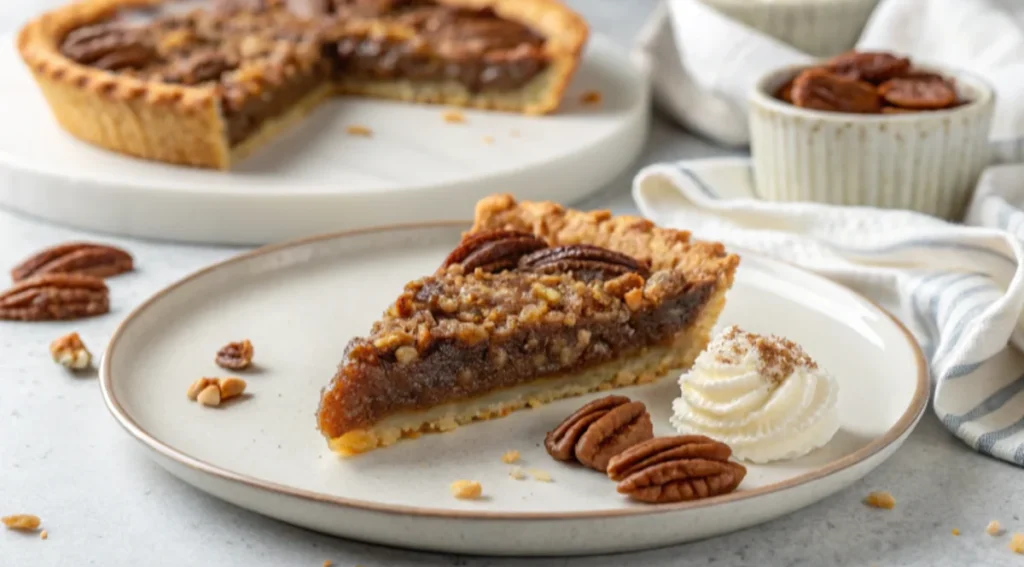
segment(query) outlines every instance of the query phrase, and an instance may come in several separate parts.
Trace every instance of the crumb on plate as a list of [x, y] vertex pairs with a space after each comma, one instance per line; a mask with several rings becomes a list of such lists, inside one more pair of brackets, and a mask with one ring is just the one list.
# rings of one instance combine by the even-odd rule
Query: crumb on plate
[[346, 128], [346, 133], [351, 136], [368, 137], [372, 137], [373, 131], [368, 127], [361, 125], [351, 125]]
[[507, 464], [512, 464], [516, 462], [520, 459], [520, 452], [517, 450], [509, 450], [504, 453], [502, 457], [502, 461]]
[[527, 476], [523, 469], [518, 466], [514, 466], [509, 470], [509, 475], [512, 479], [519, 480], [524, 480]]
[[458, 124], [465, 123], [466, 119], [463, 113], [457, 110], [450, 110], [442, 113], [443, 120], [447, 123], [454, 124]]
[[580, 98], [580, 102], [586, 105], [594, 105], [599, 104], [602, 100], [602, 96], [600, 92], [595, 90], [590, 90], [581, 94]]
[[530, 469], [529, 472], [530, 474], [535, 480], [543, 482], [552, 482], [553, 480], [550, 474], [544, 470], [536, 469]]
[[482, 493], [482, 487], [480, 483], [476, 481], [466, 480], [458, 480], [451, 483], [450, 488], [452, 495], [458, 499], [475, 499], [480, 497]]

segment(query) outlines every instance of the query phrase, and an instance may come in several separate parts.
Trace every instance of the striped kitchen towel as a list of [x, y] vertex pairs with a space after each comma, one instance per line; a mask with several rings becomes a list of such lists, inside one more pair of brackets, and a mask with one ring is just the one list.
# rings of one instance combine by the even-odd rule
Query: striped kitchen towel
[[752, 250], [797, 264], [848, 286], [892, 309], [915, 335], [930, 362], [934, 390], [933, 409], [953, 434], [979, 452], [1024, 466], [1024, 343], [1024, 325], [1020, 322], [1024, 303], [1024, 177], [1024, 164], [991, 167], [982, 178], [963, 226], [913, 212], [799, 203], [771, 203], [757, 200], [752, 193], [736, 195], [736, 186], [753, 186], [747, 180], [731, 184], [728, 198], [701, 174], [710, 167], [733, 167], [736, 180], [750, 179], [749, 160], [734, 159], [652, 165], [639, 172], [632, 191], [640, 212], [659, 224], [691, 230], [701, 237]]

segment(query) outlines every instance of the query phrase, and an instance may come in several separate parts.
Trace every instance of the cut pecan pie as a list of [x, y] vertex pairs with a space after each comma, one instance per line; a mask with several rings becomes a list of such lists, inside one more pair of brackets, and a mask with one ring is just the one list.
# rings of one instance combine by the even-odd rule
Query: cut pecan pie
[[368, 451], [423, 432], [448, 430], [474, 420], [503, 416], [516, 409], [593, 391], [653, 381], [671, 369], [689, 366], [706, 345], [732, 283], [739, 257], [727, 253], [720, 243], [692, 241], [688, 232], [658, 228], [648, 221], [633, 217], [613, 217], [606, 211], [580, 212], [548, 202], [517, 202], [508, 195], [496, 195], [478, 202], [473, 228], [434, 274], [411, 282], [365, 337], [353, 339], [330, 386], [323, 393], [318, 415], [319, 427], [335, 451], [346, 455]]
[[115, 151], [153, 160], [224, 169], [261, 146], [333, 93], [351, 94], [541, 114], [555, 111], [576, 65], [588, 32], [584, 21], [556, 0], [83, 0], [45, 14], [26, 25], [19, 34], [18, 47], [61, 126], [76, 137]]

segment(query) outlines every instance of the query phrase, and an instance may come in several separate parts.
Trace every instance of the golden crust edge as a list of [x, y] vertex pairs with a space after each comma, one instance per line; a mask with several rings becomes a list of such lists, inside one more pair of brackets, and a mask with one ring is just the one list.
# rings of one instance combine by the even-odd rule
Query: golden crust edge
[[[421, 422], [414, 426], [379, 424], [370, 428], [350, 431], [338, 437], [328, 438], [328, 445], [332, 451], [343, 457], [349, 457], [392, 445], [400, 440], [416, 438], [424, 433], [448, 432], [468, 423], [504, 417], [514, 411], [571, 397], [577, 397], [593, 392], [620, 388], [653, 382], [663, 377], [671, 371], [690, 367], [710, 341], [711, 333], [726, 303], [726, 296], [734, 278], [730, 272], [722, 278], [714, 293], [696, 321], [684, 330], [678, 332], [670, 345], [653, 348], [645, 355], [640, 353], [639, 358], [664, 351], [661, 355], [646, 362], [643, 370], [630, 373], [619, 371], [612, 373], [592, 386], [563, 389], [545, 396], [535, 396], [527, 400], [518, 399], [482, 408], [472, 408], [461, 413]], [[590, 372], [601, 373], [620, 359], [586, 371], [587, 376]], [[388, 417], [384, 421], [393, 421], [416, 413]], [[624, 362], [635, 361], [637, 357], [625, 357]], [[546, 378], [537, 382], [544, 382], [560, 378]]]

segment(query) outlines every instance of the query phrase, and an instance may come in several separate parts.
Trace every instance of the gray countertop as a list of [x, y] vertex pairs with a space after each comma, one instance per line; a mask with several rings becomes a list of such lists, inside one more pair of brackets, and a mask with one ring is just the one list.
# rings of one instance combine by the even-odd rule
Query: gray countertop
[[[141, 447], [126, 435], [106, 412], [95, 377], [70, 377], [48, 359], [47, 346], [67, 325], [0, 323], [0, 515], [24, 511], [42, 516], [49, 540], [0, 530], [0, 566], [103, 565], [320, 566], [327, 558], [340, 567], [429, 565], [469, 567], [547, 565], [584, 566], [852, 565], [907, 566], [1024, 565], [1024, 557], [1008, 551], [1008, 535], [993, 539], [983, 529], [994, 518], [1012, 531], [1024, 532], [1024, 470], [975, 454], [951, 437], [930, 412], [894, 457], [854, 487], [786, 518], [733, 534], [686, 545], [627, 555], [565, 559], [510, 559], [468, 558], [391, 549], [320, 535], [247, 512], [191, 488], [150, 462]], [[185, 246], [105, 238], [134, 252], [140, 269], [136, 273], [110, 281], [115, 304], [111, 315], [74, 324], [94, 353], [101, 351], [116, 322], [148, 295], [189, 272], [233, 254], [239, 249]], [[57, 242], [96, 237], [0, 211], [0, 266], [10, 266], [37, 249]], [[654, 4], [654, 0], [577, 0], [569, 2], [587, 16], [595, 29], [627, 46]], [[656, 118], [647, 147], [636, 167], [664, 160], [719, 155], [725, 152], [691, 137], [664, 120]], [[584, 204], [624, 212], [634, 211], [628, 192], [631, 170]], [[5, 1], [0, 18], [0, 33], [8, 32], [55, 0]], [[860, 503], [865, 493], [880, 489], [892, 491], [899, 503], [893, 511], [871, 510]]]

